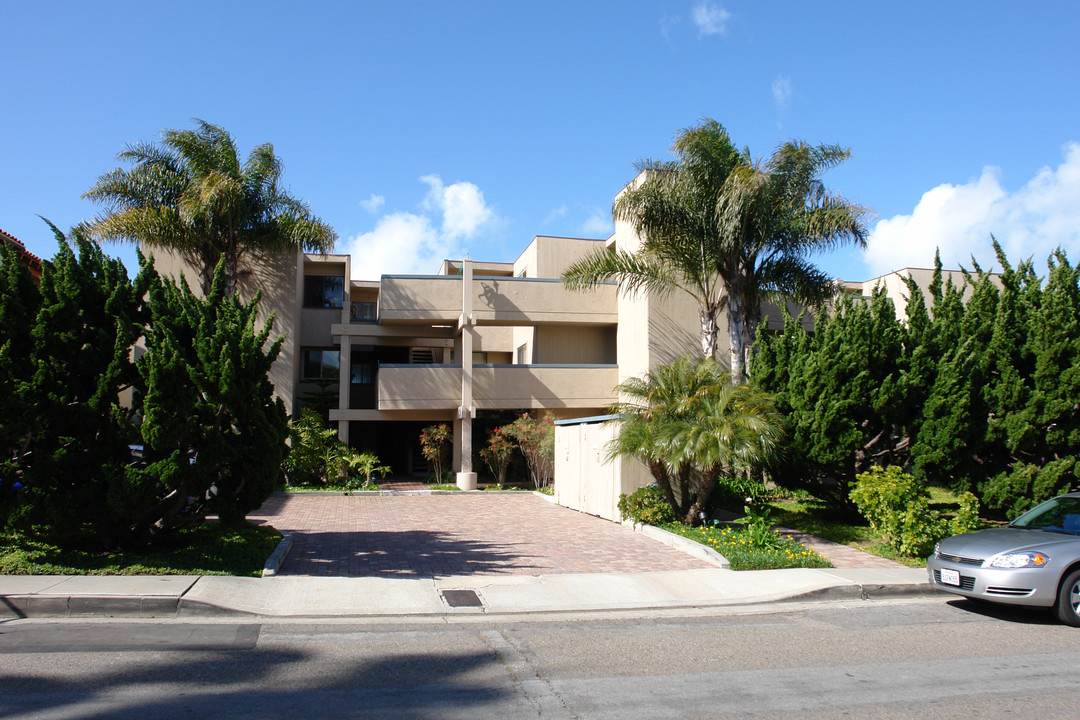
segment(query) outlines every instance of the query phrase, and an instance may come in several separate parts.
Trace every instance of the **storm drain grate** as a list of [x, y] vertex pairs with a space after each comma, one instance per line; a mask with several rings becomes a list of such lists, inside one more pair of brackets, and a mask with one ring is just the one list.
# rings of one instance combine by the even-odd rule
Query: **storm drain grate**
[[471, 590], [442, 590], [441, 593], [448, 606], [453, 608], [460, 607], [483, 607], [483, 604], [475, 591]]

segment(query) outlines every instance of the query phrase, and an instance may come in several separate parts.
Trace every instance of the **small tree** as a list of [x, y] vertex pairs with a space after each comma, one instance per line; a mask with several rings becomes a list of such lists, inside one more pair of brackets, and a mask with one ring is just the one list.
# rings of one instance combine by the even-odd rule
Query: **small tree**
[[544, 487], [553, 474], [554, 444], [554, 421], [549, 417], [539, 421], [523, 413], [516, 421], [500, 429], [515, 440], [526, 461], [531, 479], [536, 489]]
[[615, 388], [626, 400], [613, 406], [612, 411], [618, 415], [619, 432], [606, 448], [607, 460], [622, 456], [636, 457], [645, 464], [679, 520], [692, 525], [707, 507], [721, 474], [744, 472], [753, 467], [765, 465], [774, 458], [783, 435], [783, 425], [770, 396], [743, 384], [733, 385], [729, 375], [711, 357], [693, 361], [685, 357], [655, 369], [642, 378], [631, 377]]
[[326, 484], [343, 474], [345, 462], [344, 455], [345, 445], [338, 440], [336, 431], [326, 425], [318, 411], [306, 406], [299, 417], [289, 422], [290, 449], [282, 465], [286, 481], [289, 485]]
[[377, 473], [381, 478], [392, 472], [391, 466], [381, 465], [377, 455], [371, 451], [366, 451], [361, 453], [351, 450], [346, 454], [344, 460], [350, 471], [349, 487], [353, 485], [351, 473], [357, 473], [365, 478], [360, 489], [375, 489], [373, 475]]
[[480, 455], [491, 471], [496, 480], [497, 486], [501, 488], [505, 483], [506, 474], [512, 458], [515, 444], [508, 436], [509, 435], [502, 427], [496, 427], [489, 436], [488, 445], [480, 450]]
[[444, 467], [447, 461], [447, 453], [452, 437], [451, 429], [444, 423], [425, 427], [422, 431], [420, 437], [421, 448], [424, 458], [431, 463], [435, 474], [436, 482], [441, 482], [444, 478]]

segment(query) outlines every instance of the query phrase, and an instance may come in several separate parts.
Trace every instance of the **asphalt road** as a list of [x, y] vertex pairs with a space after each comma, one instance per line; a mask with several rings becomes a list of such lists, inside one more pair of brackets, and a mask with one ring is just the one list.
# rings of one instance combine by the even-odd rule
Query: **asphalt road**
[[594, 616], [533, 622], [472, 616], [453, 623], [358, 624], [354, 622], [232, 623], [33, 621], [0, 621], [0, 716], [7, 718], [425, 718], [964, 718], [1076, 718], [1080, 683], [1080, 630], [1059, 626], [1044, 612], [988, 608], [961, 600], [933, 599], [914, 601], [823, 603], [726, 611], [719, 614], [600, 619]]

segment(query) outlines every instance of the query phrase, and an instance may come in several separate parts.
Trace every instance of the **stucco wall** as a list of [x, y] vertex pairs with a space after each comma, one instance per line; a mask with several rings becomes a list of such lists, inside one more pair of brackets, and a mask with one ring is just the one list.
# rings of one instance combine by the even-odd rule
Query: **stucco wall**
[[[285, 334], [286, 339], [268, 377], [275, 388], [275, 394], [284, 402], [288, 414], [293, 412], [299, 340], [299, 311], [297, 299], [298, 275], [298, 254], [286, 253], [280, 255], [249, 258], [249, 273], [241, 278], [237, 289], [242, 300], [249, 301], [260, 290], [261, 296], [257, 311], [257, 323], [262, 324], [273, 315], [273, 325], [270, 337], [270, 343]], [[176, 253], [156, 247], [152, 252], [156, 268], [161, 275], [178, 280], [182, 275], [195, 295], [202, 295], [197, 273], [182, 262]]]

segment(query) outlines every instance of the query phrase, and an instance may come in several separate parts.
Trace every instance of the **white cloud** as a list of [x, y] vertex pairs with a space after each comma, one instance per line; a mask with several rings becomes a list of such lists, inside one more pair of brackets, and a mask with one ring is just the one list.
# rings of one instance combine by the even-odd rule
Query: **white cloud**
[[455, 253], [456, 249], [447, 239], [439, 234], [426, 216], [400, 212], [380, 217], [372, 231], [348, 238], [344, 251], [352, 256], [352, 279], [376, 280], [383, 274], [434, 274], [444, 259]]
[[[344, 251], [352, 255], [352, 279], [375, 280], [383, 274], [435, 274], [445, 258], [461, 258], [467, 253], [461, 241], [497, 227], [499, 219], [485, 201], [482, 191], [473, 183], [459, 182], [445, 186], [438, 175], [424, 175], [419, 179], [429, 187], [419, 205], [420, 213], [400, 212], [379, 216], [373, 230], [350, 237], [345, 242]], [[370, 212], [377, 213], [385, 203], [384, 197], [374, 195], [359, 204]]]
[[729, 12], [722, 7], [708, 0], [704, 0], [694, 6], [692, 10], [692, 18], [699, 31], [700, 35], [725, 34], [727, 21], [732, 17]]
[[451, 238], [472, 237], [479, 228], [494, 218], [494, 213], [486, 203], [482, 192], [475, 184], [467, 182], [458, 182], [445, 187], [439, 176], [433, 174], [420, 177], [421, 181], [427, 183], [430, 188], [423, 204], [424, 209], [440, 211], [443, 215], [442, 232]]
[[614, 230], [614, 226], [612, 222], [611, 215], [599, 209], [594, 209], [581, 226], [581, 233], [586, 237], [600, 237], [605, 238], [610, 237]]
[[385, 205], [385, 199], [383, 196], [372, 194], [369, 199], [360, 201], [360, 206], [368, 212], [372, 214], [377, 214], [379, 210]]
[[793, 92], [790, 78], [779, 74], [776, 79], [772, 82], [771, 88], [775, 104], [780, 109], [785, 109]]
[[569, 207], [564, 203], [551, 211], [542, 223], [543, 225], [547, 225], [555, 221], [566, 217], [569, 211]]
[[1080, 143], [1071, 142], [1064, 148], [1064, 161], [1055, 169], [1044, 167], [1023, 188], [1011, 193], [1002, 188], [1000, 169], [986, 166], [978, 179], [962, 185], [943, 184], [925, 193], [910, 215], [899, 215], [879, 221], [871, 233], [865, 260], [872, 275], [879, 275], [903, 267], [931, 267], [936, 247], [940, 249], [945, 267], [970, 266], [972, 255], [985, 270], [995, 263], [990, 238], [992, 233], [1002, 245], [1012, 263], [1032, 257], [1040, 271], [1049, 254], [1059, 245], [1067, 252], [1071, 261], [1080, 260]]

